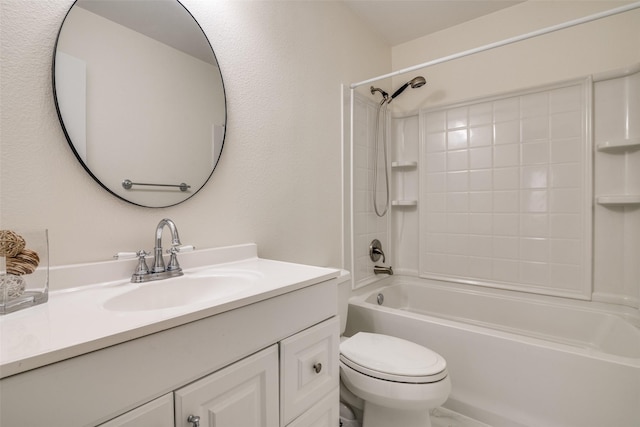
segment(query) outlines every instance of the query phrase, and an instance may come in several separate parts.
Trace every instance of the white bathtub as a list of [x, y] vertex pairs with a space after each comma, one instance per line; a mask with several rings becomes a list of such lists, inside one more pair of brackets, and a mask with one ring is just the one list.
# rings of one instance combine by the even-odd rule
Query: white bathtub
[[[445, 407], [497, 427], [529, 426], [534, 427], [640, 427], [640, 329], [632, 324], [638, 321], [637, 309], [614, 314], [604, 307], [585, 302], [466, 287], [450, 283], [398, 276], [392, 276], [350, 298], [346, 336], [361, 331], [377, 332], [401, 337], [422, 344], [445, 357], [453, 384], [452, 392]], [[377, 302], [378, 293], [385, 297], [381, 306]]]

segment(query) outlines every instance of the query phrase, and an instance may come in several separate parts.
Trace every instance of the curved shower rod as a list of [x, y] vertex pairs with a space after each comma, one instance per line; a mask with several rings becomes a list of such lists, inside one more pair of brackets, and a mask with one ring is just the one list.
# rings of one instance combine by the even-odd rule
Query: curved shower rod
[[354, 89], [360, 86], [369, 84], [376, 81], [425, 68], [442, 63], [492, 49], [528, 39], [553, 32], [593, 21], [640, 8], [640, 1], [594, 14], [537, 30], [528, 33], [478, 47], [409, 67], [393, 72], [356, 83], [351, 83], [350, 88]]

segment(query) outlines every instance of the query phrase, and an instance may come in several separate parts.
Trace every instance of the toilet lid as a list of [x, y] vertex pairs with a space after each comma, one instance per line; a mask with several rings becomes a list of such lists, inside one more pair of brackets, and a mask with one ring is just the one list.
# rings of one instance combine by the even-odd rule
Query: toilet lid
[[392, 381], [405, 382], [431, 382], [439, 380], [446, 376], [446, 361], [438, 354], [420, 345], [400, 338], [379, 334], [359, 332], [352, 337], [344, 341], [340, 345], [341, 359], [350, 367], [365, 374]]

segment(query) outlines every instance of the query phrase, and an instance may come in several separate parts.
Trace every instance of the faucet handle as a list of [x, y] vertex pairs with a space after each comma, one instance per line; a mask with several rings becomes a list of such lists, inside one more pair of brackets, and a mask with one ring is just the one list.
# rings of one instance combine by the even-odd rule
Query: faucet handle
[[167, 267], [167, 271], [181, 271], [181, 268], [177, 259], [177, 254], [180, 253], [193, 251], [195, 248], [191, 245], [183, 245], [179, 246], [173, 246], [165, 251], [170, 254], [170, 258], [169, 263]]
[[149, 269], [146, 263], [146, 261], [145, 257], [149, 255], [150, 255], [150, 253], [143, 250], [141, 250], [136, 253], [136, 255], [138, 258], [138, 265], [136, 268], [134, 275], [142, 275], [149, 274]]
[[168, 254], [172, 254], [188, 252], [195, 250], [195, 247], [192, 245], [183, 245], [179, 246], [173, 246], [165, 251]]

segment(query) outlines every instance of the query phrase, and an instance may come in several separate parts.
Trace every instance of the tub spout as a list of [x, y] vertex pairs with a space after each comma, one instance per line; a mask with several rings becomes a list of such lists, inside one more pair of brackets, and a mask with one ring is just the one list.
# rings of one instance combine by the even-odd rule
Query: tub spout
[[374, 266], [374, 272], [376, 275], [380, 274], [384, 274], [393, 275], [393, 271], [391, 266], [387, 267], [379, 266], [375, 265], [377, 266]]

